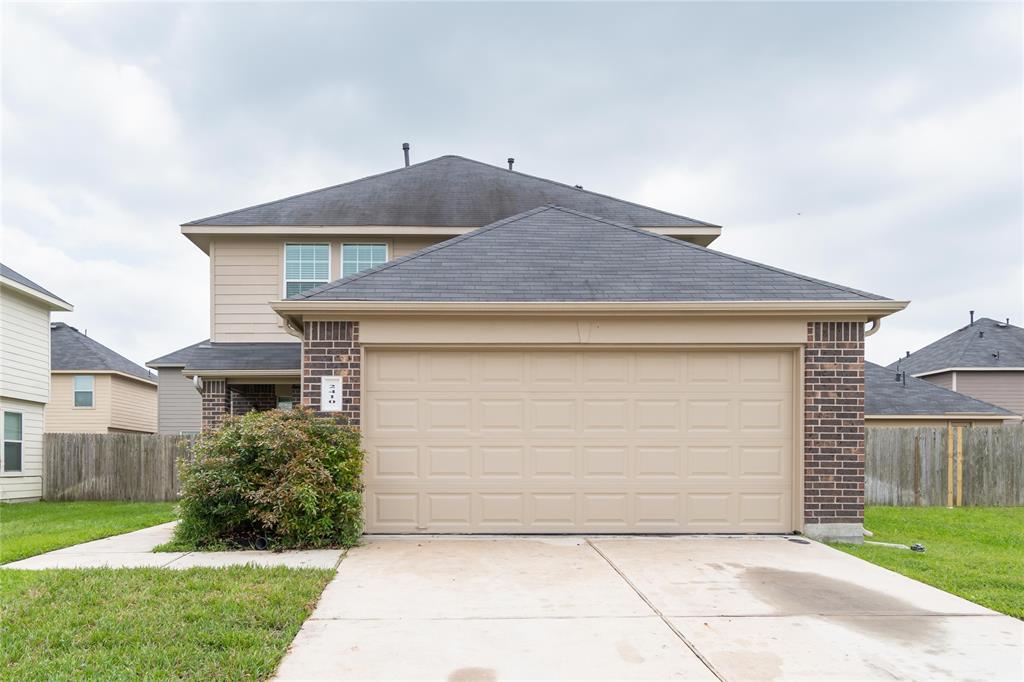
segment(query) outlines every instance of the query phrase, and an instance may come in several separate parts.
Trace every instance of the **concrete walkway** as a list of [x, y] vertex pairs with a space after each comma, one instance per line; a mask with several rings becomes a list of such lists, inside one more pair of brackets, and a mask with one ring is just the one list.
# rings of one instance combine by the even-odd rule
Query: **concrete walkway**
[[705, 538], [377, 537], [348, 552], [310, 619], [306, 621], [277, 672], [277, 680], [435, 679], [459, 682], [530, 679], [853, 680], [933, 679], [1024, 680], [1024, 623], [819, 544], [799, 544], [780, 537]]
[[36, 570], [74, 568], [137, 568], [150, 567], [180, 569], [199, 567], [219, 567], [241, 565], [272, 566], [285, 566], [293, 568], [318, 568], [331, 569], [337, 566], [342, 550], [311, 550], [276, 552], [258, 551], [197, 552], [182, 552], [154, 553], [153, 548], [170, 540], [175, 522], [160, 525], [120, 535], [89, 542], [31, 557], [4, 565], [0, 568]]

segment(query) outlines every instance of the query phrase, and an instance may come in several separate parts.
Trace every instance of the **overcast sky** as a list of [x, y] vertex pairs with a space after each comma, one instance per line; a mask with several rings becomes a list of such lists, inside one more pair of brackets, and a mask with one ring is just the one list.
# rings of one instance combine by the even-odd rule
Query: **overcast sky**
[[967, 312], [1024, 323], [1024, 210], [1022, 203], [1022, 12], [1020, 4], [862, 4], [213, 4], [3, 5], [2, 261], [75, 304], [75, 313], [56, 315], [139, 363], [209, 336], [208, 258], [179, 233], [182, 222], [400, 166], [402, 141], [410, 141], [414, 162], [451, 153], [501, 165], [514, 155], [517, 169], [725, 226], [713, 248], [895, 298], [913, 300], [909, 309], [887, 319], [868, 343], [868, 358], [885, 364], [967, 323]]

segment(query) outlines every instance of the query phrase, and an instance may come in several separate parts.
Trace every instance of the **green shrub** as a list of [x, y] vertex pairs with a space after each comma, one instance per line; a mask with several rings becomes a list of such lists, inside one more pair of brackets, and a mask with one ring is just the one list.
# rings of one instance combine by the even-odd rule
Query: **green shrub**
[[363, 458], [358, 431], [327, 418], [320, 418], [307, 408], [288, 411], [251, 412], [243, 416], [230, 418], [218, 430], [205, 433], [195, 443], [193, 463], [181, 462], [180, 518], [171, 547], [220, 548], [226, 546], [252, 546], [264, 538], [271, 548], [319, 547], [357, 544], [362, 527], [362, 472]]

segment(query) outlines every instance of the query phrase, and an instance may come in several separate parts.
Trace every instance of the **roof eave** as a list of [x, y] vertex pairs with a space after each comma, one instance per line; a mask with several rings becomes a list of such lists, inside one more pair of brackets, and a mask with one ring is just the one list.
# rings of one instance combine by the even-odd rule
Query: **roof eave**
[[959, 412], [915, 414], [902, 412], [889, 414], [872, 412], [873, 413], [865, 413], [865, 419], [880, 419], [903, 420], [926, 419], [944, 420], [955, 419], [990, 420], [1004, 421], [1009, 420], [1020, 420], [1020, 416], [1010, 413], [1002, 414], [987, 412]]
[[44, 293], [13, 280], [6, 277], [0, 277], [0, 282], [3, 286], [8, 287], [22, 294], [45, 304], [48, 309], [53, 312], [72, 312], [74, 309], [73, 305], [56, 297]]
[[286, 319], [322, 314], [333, 315], [350, 314], [362, 317], [405, 315], [432, 316], [536, 316], [593, 315], [635, 317], [668, 316], [718, 317], [724, 316], [763, 317], [789, 316], [874, 320], [901, 311], [910, 301], [874, 300], [861, 300], [788, 301], [642, 302], [437, 302], [281, 300], [271, 303], [272, 309]]
[[1024, 372], [1024, 366], [1020, 367], [1008, 366], [1009, 367], [991, 366], [985, 366], [983, 367], [949, 367], [916, 373], [912, 373], [911, 376], [918, 378], [951, 372], [992, 372], [996, 371], [1015, 372], [1019, 371]]
[[85, 368], [81, 369], [51, 369], [51, 374], [80, 374], [103, 375], [114, 375], [152, 385], [157, 387], [158, 383], [157, 378], [148, 379], [117, 370], [101, 369], [92, 369]]

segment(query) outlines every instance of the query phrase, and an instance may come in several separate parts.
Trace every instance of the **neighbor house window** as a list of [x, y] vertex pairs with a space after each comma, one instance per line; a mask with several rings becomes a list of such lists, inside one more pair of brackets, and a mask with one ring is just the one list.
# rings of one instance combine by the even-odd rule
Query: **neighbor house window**
[[94, 376], [73, 376], [74, 400], [74, 406], [89, 408], [94, 406]]
[[22, 471], [23, 421], [23, 414], [16, 412], [4, 411], [3, 416], [3, 472], [18, 472]]
[[387, 261], [387, 244], [343, 244], [342, 276], [346, 277], [377, 266], [383, 264]]
[[330, 281], [330, 246], [326, 244], [285, 244], [285, 298], [289, 297], [303, 292]]

